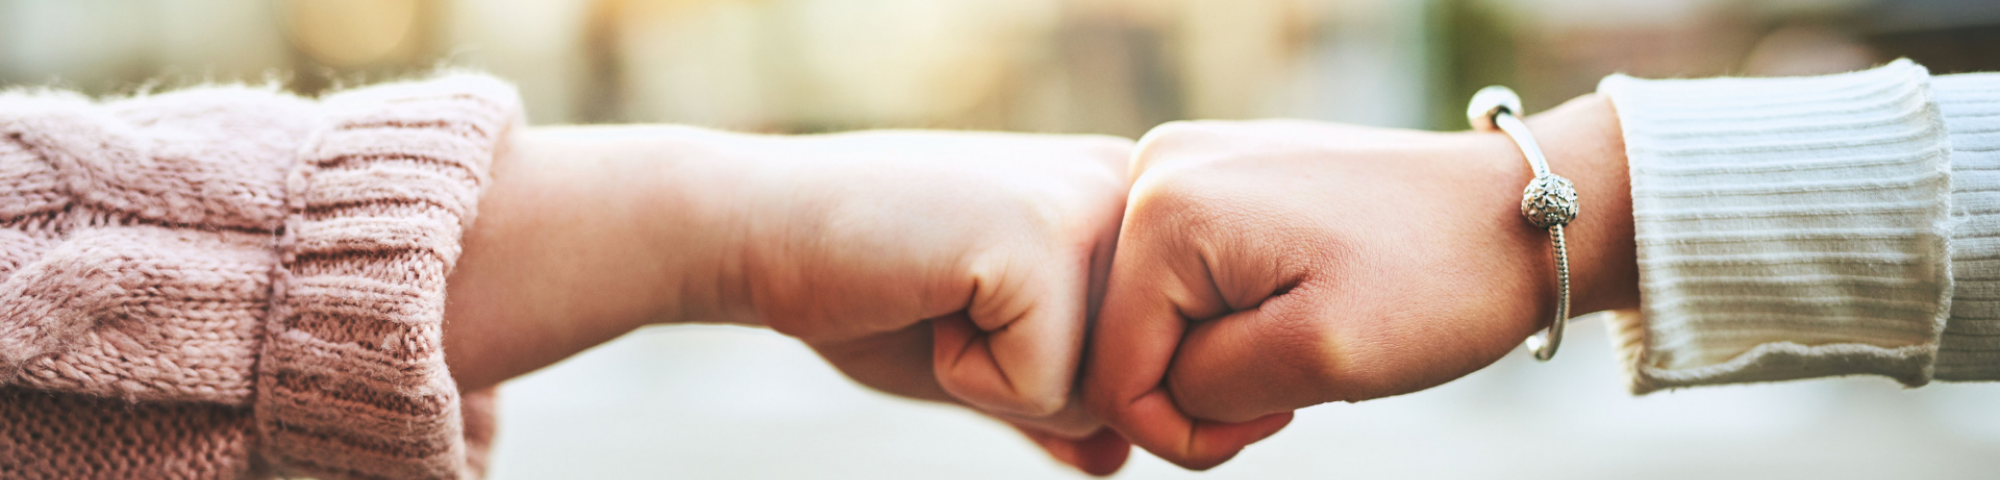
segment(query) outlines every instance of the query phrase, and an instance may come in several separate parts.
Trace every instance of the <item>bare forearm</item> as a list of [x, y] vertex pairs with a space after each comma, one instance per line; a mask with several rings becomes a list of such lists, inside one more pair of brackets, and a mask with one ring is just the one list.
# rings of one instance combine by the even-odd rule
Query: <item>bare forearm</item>
[[730, 158], [732, 136], [688, 128], [632, 126], [533, 128], [517, 136], [511, 152], [498, 161], [478, 219], [465, 234], [463, 255], [450, 280], [445, 342], [448, 360], [462, 389], [483, 387], [538, 368], [650, 323], [731, 320], [741, 316], [720, 307], [717, 282], [694, 281], [724, 276], [721, 252], [728, 250], [734, 204], [728, 198], [742, 181], [743, 169]]

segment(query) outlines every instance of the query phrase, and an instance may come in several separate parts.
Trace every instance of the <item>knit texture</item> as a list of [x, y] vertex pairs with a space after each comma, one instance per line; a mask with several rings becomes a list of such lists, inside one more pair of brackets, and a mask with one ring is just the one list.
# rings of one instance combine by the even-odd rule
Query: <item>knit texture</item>
[[1692, 385], [1785, 380], [1832, 375], [1880, 374], [1914, 387], [1929, 382], [1952, 291], [1949, 260], [1950, 153], [1945, 127], [1931, 94], [1926, 70], [1904, 59], [1873, 70], [1820, 77], [1769, 79], [1641, 80], [1614, 74], [1599, 85], [1616, 106], [1627, 144], [1642, 298], [1640, 315], [1612, 316], [1612, 325], [1635, 393]]
[[492, 422], [488, 400], [464, 401], [451, 383], [440, 348], [445, 277], [458, 255], [459, 234], [472, 219], [487, 167], [520, 111], [511, 86], [484, 76], [451, 76], [428, 81], [372, 87], [311, 101], [256, 87], [210, 87], [101, 103], [58, 91], [17, 91], [0, 94], [0, 422], [0, 478], [232, 478], [285, 475], [337, 478], [445, 478], [478, 476]]
[[1941, 338], [1936, 366], [1936, 379], [1957, 381], [2000, 380], [2000, 74], [1943, 75], [1932, 79], [1933, 90], [1948, 130], [1952, 150], [1953, 214], [1958, 222], [1953, 231], [1952, 267], [1955, 291], [1946, 328]]

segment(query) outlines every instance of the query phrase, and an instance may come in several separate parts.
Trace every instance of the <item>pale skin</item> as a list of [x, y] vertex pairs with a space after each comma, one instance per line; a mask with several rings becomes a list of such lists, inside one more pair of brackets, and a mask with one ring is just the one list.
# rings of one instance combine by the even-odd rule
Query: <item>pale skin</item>
[[[1411, 132], [1292, 121], [1178, 123], [1159, 127], [1139, 143], [1109, 137], [927, 132], [875, 132], [791, 137], [747, 135], [671, 126], [533, 128], [519, 133], [499, 159], [450, 283], [445, 335], [446, 358], [462, 390], [484, 389], [647, 325], [704, 322], [762, 326], [801, 339], [849, 377], [892, 394], [958, 404], [1012, 423], [1059, 460], [1100, 476], [1118, 470], [1133, 443], [1186, 468], [1208, 469], [1283, 427], [1295, 409], [1336, 400], [1356, 401], [1422, 390], [1470, 373], [1500, 358], [1549, 321], [1553, 284], [1547, 235], [1521, 219], [1516, 206], [1530, 173], [1511, 141], [1496, 134]], [[1629, 307], [1638, 303], [1628, 189], [1616, 119], [1607, 101], [1591, 95], [1529, 120], [1555, 171], [1577, 181], [1584, 212], [1570, 230], [1577, 313]]]
[[921, 399], [961, 404], [1012, 423], [1060, 460], [1092, 473], [1108, 473], [1123, 463], [1130, 446], [1084, 412], [1073, 391], [1089, 315], [1108, 269], [1125, 196], [1130, 141], [1111, 137], [893, 131], [786, 137], [736, 134], [672, 126], [540, 127], [515, 134], [511, 149], [500, 156], [449, 286], [445, 338], [447, 360], [462, 390], [476, 390], [534, 370], [646, 325], [702, 322], [763, 326], [800, 339], [853, 379], [880, 390]]

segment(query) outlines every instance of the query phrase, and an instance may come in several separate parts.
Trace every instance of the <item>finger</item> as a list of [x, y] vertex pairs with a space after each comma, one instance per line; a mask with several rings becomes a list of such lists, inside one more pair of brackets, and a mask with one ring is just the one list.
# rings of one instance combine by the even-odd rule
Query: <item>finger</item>
[[[938, 381], [933, 368], [933, 335], [935, 326], [920, 323], [892, 332], [850, 340], [812, 344], [813, 349], [834, 366], [859, 383], [887, 393], [913, 398], [969, 406], [945, 390]], [[1015, 425], [1061, 436], [1080, 438], [1102, 428], [1102, 424], [1086, 412], [1079, 401], [1067, 401], [1062, 409], [1051, 415], [1040, 417], [1021, 416], [989, 411], [983, 412], [1003, 419]], [[963, 315], [933, 321], [969, 324]]]
[[1000, 266], [987, 270], [1000, 273], [983, 275], [967, 311], [934, 320], [934, 360], [938, 382], [951, 394], [973, 406], [996, 413], [1039, 418], [1055, 414], [1067, 404], [1081, 354], [1087, 308], [1089, 257], [1087, 250], [1068, 262], [1031, 268], [1015, 266], [1038, 263], [1022, 257], [1005, 258]]
[[[816, 344], [812, 348], [848, 376], [858, 382], [880, 391], [901, 396], [963, 406], [967, 405], [944, 390], [937, 381], [932, 368], [932, 326], [917, 324], [898, 331], [846, 341]], [[985, 412], [1017, 427], [1046, 433], [1058, 438], [1083, 438], [1103, 428], [1102, 424], [1084, 410], [1080, 402], [1070, 401], [1056, 414], [1045, 417], [1028, 417]]]
[[1194, 419], [1179, 411], [1164, 388], [1156, 388], [1131, 401], [1116, 418], [1105, 418], [1107, 423], [1135, 444], [1172, 463], [1191, 470], [1205, 470], [1230, 460], [1245, 447], [1276, 433], [1289, 424], [1293, 417], [1291, 412], [1276, 413], [1245, 422], [1231, 423]]
[[1067, 438], [1082, 438], [1104, 428], [1104, 424], [1089, 414], [1080, 401], [1072, 398], [1062, 410], [1053, 415], [1045, 417], [1027, 417], [988, 412], [986, 413], [1018, 427], [1029, 428]]
[[[1092, 413], [1142, 448], [1177, 464], [1214, 464], [1234, 453], [1196, 452], [1190, 450], [1195, 421], [1181, 414], [1159, 388], [1187, 323], [1172, 299], [1197, 296], [1161, 258], [1175, 246], [1150, 242], [1149, 228], [1158, 228], [1147, 219], [1127, 216], [1127, 231], [1121, 234], [1092, 338], [1091, 357], [1085, 368], [1084, 398]], [[1132, 205], [1131, 210], [1145, 212], [1144, 205]]]
[[1073, 170], [1064, 174], [1076, 182], [1071, 188], [1048, 191], [1055, 203], [992, 247], [983, 249], [970, 267], [974, 288], [963, 319], [951, 318], [933, 322], [938, 383], [964, 402], [993, 413], [1027, 417], [1046, 417], [1069, 405], [1095, 300], [1107, 276], [1128, 186], [1121, 172], [1132, 145], [1129, 140], [1099, 136], [1073, 136], [1046, 143], [1056, 148], [1048, 157]]
[[1154, 453], [1177, 452], [1186, 439], [1182, 438], [1192, 427], [1191, 419], [1183, 417], [1158, 390], [1186, 324], [1161, 292], [1168, 286], [1158, 284], [1161, 276], [1140, 270], [1139, 252], [1122, 240], [1119, 258], [1114, 261], [1111, 282], [1107, 287], [1099, 319], [1092, 336], [1091, 357], [1085, 368], [1084, 397], [1093, 414], [1119, 430], [1136, 444]]
[[1191, 417], [1219, 421], [1246, 421], [1279, 412], [1285, 412], [1342, 398], [1343, 392], [1350, 391], [1334, 374], [1342, 368], [1335, 359], [1345, 358], [1341, 346], [1327, 334], [1309, 304], [1311, 286], [1303, 285], [1287, 293], [1271, 297], [1258, 306], [1193, 326], [1177, 351], [1167, 380], [1175, 405]]
[[1101, 428], [1081, 438], [1070, 438], [1016, 425], [1017, 429], [1059, 461], [1094, 476], [1107, 476], [1117, 472], [1129, 458], [1131, 447], [1130, 443], [1109, 428]]
[[1290, 422], [1289, 412], [1237, 424], [1197, 420], [1181, 413], [1162, 383], [1188, 323], [1181, 306], [1190, 306], [1203, 316], [1223, 306], [1215, 287], [1193, 288], [1189, 285], [1213, 285], [1199, 255], [1174, 255], [1183, 260], [1177, 264], [1157, 260], [1160, 253], [1191, 249], [1165, 241], [1152, 243], [1143, 233], [1129, 231], [1121, 240], [1092, 342], [1091, 359], [1085, 370], [1084, 396], [1093, 413], [1137, 445], [1181, 467], [1206, 470], [1235, 456], [1244, 446], [1271, 435]]
[[963, 318], [951, 318], [935, 323], [937, 383], [972, 406], [1015, 416], [1049, 416], [1068, 403], [1082, 354], [1092, 303], [1092, 285], [1104, 283], [1124, 204], [1122, 188], [1109, 188], [1104, 192], [1077, 195], [1075, 212], [1063, 212], [1075, 224], [1033, 225], [1023, 237], [987, 250], [969, 266], [975, 286]]
[[[962, 403], [943, 390], [932, 374], [931, 351], [933, 327], [919, 324], [894, 332], [847, 341], [814, 345], [815, 351], [856, 381], [885, 392], [915, 398], [955, 404]], [[1129, 456], [1130, 444], [1084, 412], [1080, 402], [1069, 402], [1064, 409], [1049, 417], [1033, 418], [994, 414], [1029, 438], [1059, 461], [1093, 475], [1102, 476], [1117, 472]]]

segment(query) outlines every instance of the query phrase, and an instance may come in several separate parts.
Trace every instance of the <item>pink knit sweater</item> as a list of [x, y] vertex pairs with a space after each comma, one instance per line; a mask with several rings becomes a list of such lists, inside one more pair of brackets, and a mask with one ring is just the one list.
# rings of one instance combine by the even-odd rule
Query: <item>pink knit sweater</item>
[[471, 223], [490, 163], [520, 114], [514, 89], [490, 77], [458, 75], [343, 92], [315, 101], [252, 87], [209, 87], [100, 103], [58, 91], [16, 91], [0, 94], [0, 478], [220, 478], [306, 476], [325, 478], [478, 478], [491, 432], [490, 392], [461, 397], [448, 372], [440, 345], [446, 277], [458, 257], [461, 232]]

